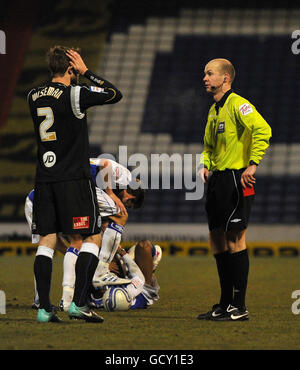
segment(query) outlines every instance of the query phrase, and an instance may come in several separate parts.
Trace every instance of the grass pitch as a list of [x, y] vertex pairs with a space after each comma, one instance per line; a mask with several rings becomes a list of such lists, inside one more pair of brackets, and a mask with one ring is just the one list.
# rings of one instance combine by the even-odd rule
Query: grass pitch
[[[277, 350], [300, 349], [300, 315], [292, 314], [291, 305], [295, 300], [291, 298], [292, 292], [300, 289], [299, 268], [299, 258], [286, 257], [250, 257], [250, 271], [247, 298], [247, 306], [250, 313], [250, 320], [246, 322], [221, 322], [199, 321], [196, 318], [199, 313], [205, 312], [219, 299], [219, 289], [215, 261], [212, 256], [202, 257], [178, 257], [164, 256], [157, 272], [158, 279], [161, 287], [160, 300], [147, 310], [108, 313], [101, 311], [106, 321], [102, 324], [94, 324], [69, 320], [66, 313], [59, 313], [64, 322], [60, 324], [49, 323], [43, 324], [36, 323], [36, 311], [31, 309], [33, 294], [33, 265], [34, 257], [0, 257], [0, 289], [6, 293], [6, 315], [0, 315], [0, 350], [74, 350], [78, 349], [89, 350], [252, 350]], [[58, 305], [61, 295], [62, 268], [63, 256], [54, 256], [51, 296], [52, 303]]]

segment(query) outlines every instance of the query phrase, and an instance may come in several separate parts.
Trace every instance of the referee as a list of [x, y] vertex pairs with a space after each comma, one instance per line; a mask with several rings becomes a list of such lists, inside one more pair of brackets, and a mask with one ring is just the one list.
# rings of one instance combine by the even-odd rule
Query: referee
[[[76, 265], [76, 278], [73, 302], [68, 311], [70, 318], [77, 318], [92, 322], [102, 322], [103, 318], [88, 309], [86, 304], [87, 290], [91, 283], [98, 261], [99, 247], [101, 243], [100, 229], [101, 225], [95, 187], [90, 171], [89, 156], [89, 146], [86, 110], [92, 106], [117, 103], [122, 97], [121, 93], [109, 82], [93, 74], [86, 66], [79, 53], [79, 49], [69, 48], [62, 46], [55, 46], [49, 50], [47, 56], [48, 64], [51, 74], [51, 81], [43, 86], [32, 89], [28, 95], [28, 102], [34, 126], [37, 149], [37, 160], [33, 208], [32, 233], [41, 235], [34, 263], [34, 271], [40, 303], [37, 316], [37, 322], [56, 322], [60, 321], [49, 299], [52, 269], [52, 261], [58, 233], [81, 237], [83, 242]], [[92, 82], [95, 86], [81, 86], [77, 85], [79, 74]]]
[[[255, 176], [256, 170], [268, 146], [271, 135], [271, 128], [251, 103], [234, 92], [231, 87], [235, 77], [235, 69], [229, 60], [219, 58], [210, 61], [205, 67], [203, 79], [206, 91], [212, 94], [215, 102], [210, 108], [204, 137], [204, 149], [201, 156], [199, 173], [204, 183], [208, 182], [205, 207], [208, 219], [210, 243], [211, 249], [216, 261], [220, 284], [221, 294], [219, 303], [214, 305], [211, 310], [198, 316], [198, 320], [229, 321], [237, 321], [248, 320], [249, 315], [245, 302], [249, 268], [249, 259], [246, 244], [246, 230], [255, 193]], [[211, 170], [212, 175], [208, 177]]]

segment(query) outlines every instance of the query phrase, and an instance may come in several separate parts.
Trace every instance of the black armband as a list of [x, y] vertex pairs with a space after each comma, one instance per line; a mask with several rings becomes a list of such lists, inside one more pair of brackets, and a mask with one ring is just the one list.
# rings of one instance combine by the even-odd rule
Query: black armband
[[258, 166], [259, 165], [252, 160], [250, 160], [249, 165], [254, 165]]

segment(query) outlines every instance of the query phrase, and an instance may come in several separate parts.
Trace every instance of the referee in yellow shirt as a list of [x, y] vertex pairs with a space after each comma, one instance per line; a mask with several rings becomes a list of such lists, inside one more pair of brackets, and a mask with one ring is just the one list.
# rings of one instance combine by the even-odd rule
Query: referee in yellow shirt
[[[211, 251], [215, 256], [220, 283], [221, 295], [219, 303], [214, 305], [211, 310], [198, 316], [198, 320], [229, 321], [235, 321], [248, 320], [249, 315], [245, 302], [249, 268], [249, 261], [246, 243], [246, 233], [251, 207], [255, 193], [255, 172], [268, 146], [271, 135], [271, 128], [251, 103], [230, 89], [235, 76], [235, 69], [230, 61], [221, 58], [212, 60], [205, 66], [203, 81], [207, 92], [212, 94], [215, 102], [210, 109], [204, 137], [204, 148], [200, 163], [200, 175], [204, 183], [208, 182], [205, 207], [208, 219]], [[211, 170], [212, 175], [208, 177]]]

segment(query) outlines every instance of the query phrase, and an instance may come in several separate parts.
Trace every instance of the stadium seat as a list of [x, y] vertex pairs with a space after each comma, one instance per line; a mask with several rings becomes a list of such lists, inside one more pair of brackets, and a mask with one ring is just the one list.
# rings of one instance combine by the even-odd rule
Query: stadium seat
[[[151, 153], [162, 153], [199, 154], [203, 149], [203, 138], [208, 111], [212, 101], [203, 88], [202, 82], [204, 66], [210, 59], [221, 56], [232, 60], [237, 72], [233, 87], [235, 91], [251, 101], [272, 128], [271, 145], [257, 171], [256, 197], [253, 206], [252, 220], [261, 223], [300, 223], [300, 200], [298, 195], [300, 183], [300, 133], [299, 128], [300, 120], [299, 105], [295, 99], [300, 87], [300, 79], [295, 78], [300, 72], [298, 60], [291, 51], [290, 30], [296, 29], [300, 16], [299, 10], [246, 8], [236, 9], [201, 9], [196, 0], [190, 8], [166, 7], [163, 14], [135, 18], [135, 14], [130, 14], [130, 20], [122, 17], [112, 24], [100, 57], [92, 61], [97, 73], [118, 86], [123, 94], [123, 99], [116, 105], [93, 108], [89, 117], [90, 129], [90, 141], [94, 153], [101, 144], [101, 151], [117, 154], [119, 145], [128, 145], [128, 154], [143, 153], [149, 158]], [[141, 222], [206, 222], [203, 201], [185, 201], [186, 189], [173, 189], [167, 193], [177, 195], [172, 197], [159, 190], [148, 190], [144, 209], [141, 213], [132, 212], [132, 221]], [[13, 111], [12, 127], [17, 127], [23, 146], [26, 139], [24, 135], [32, 132], [24, 115], [24, 91], [26, 87], [29, 65], [39, 66], [34, 56], [43, 46], [43, 37], [33, 42], [35, 49], [30, 53], [33, 59], [25, 61], [25, 72], [20, 80]], [[32, 172], [34, 168], [34, 159], [32, 155], [26, 157], [21, 150], [18, 157], [30, 158]], [[97, 35], [90, 35], [94, 46]]]
[[[117, 135], [122, 136], [122, 143], [130, 145], [131, 149], [149, 155], [153, 153], [184, 153], [200, 154], [203, 148], [203, 137], [207, 114], [211, 101], [201, 87], [204, 66], [208, 60], [220, 55], [232, 59], [238, 73], [236, 79], [234, 90], [249, 99], [272, 127], [273, 132], [271, 145], [257, 171], [257, 193], [253, 208], [253, 219], [257, 222], [294, 222], [299, 215], [292, 204], [300, 205], [296, 186], [300, 172], [299, 158], [300, 152], [299, 115], [298, 107], [293, 98], [300, 84], [291, 76], [280, 81], [275, 78], [279, 71], [285, 71], [286, 75], [298, 68], [292, 52], [281, 53], [290, 47], [284, 34], [290, 25], [295, 24], [298, 13], [282, 12], [275, 9], [217, 9], [213, 10], [201, 9], [181, 9], [177, 16], [151, 17], [145, 20], [143, 24], [131, 24], [126, 32], [113, 35], [110, 40], [109, 52], [118, 57], [121, 49], [123, 57], [118, 59], [119, 81], [124, 87], [127, 96], [128, 114], [123, 118], [123, 130], [111, 129]], [[171, 215], [179, 222], [205, 222], [202, 200], [198, 202], [200, 212], [194, 212], [195, 204], [184, 199], [185, 188], [181, 190], [181, 197], [176, 196], [176, 209], [171, 207], [171, 198], [163, 198], [163, 193], [159, 191], [152, 193], [151, 204], [156, 204], [160, 212], [153, 212], [153, 220], [168, 221]], [[286, 185], [290, 185], [289, 197], [284, 195]], [[112, 117], [120, 118], [120, 115], [110, 108]], [[138, 135], [138, 140], [133, 140], [132, 135]], [[162, 207], [161, 202], [166, 202], [166, 208]], [[252, 63], [254, 54], [257, 62]], [[283, 177], [289, 177], [289, 184]], [[279, 52], [281, 56], [280, 62], [277, 57]], [[291, 88], [290, 78], [294, 81]], [[150, 213], [146, 211], [148, 221]]]

